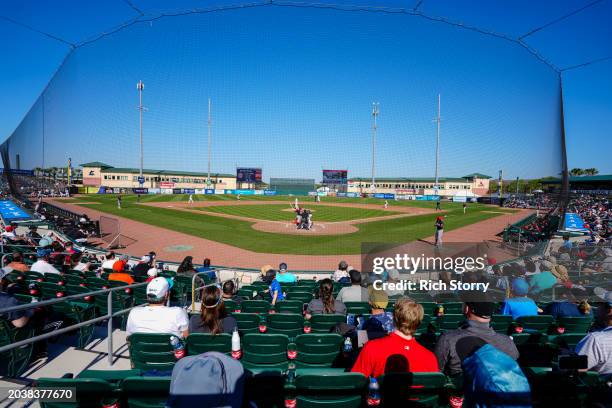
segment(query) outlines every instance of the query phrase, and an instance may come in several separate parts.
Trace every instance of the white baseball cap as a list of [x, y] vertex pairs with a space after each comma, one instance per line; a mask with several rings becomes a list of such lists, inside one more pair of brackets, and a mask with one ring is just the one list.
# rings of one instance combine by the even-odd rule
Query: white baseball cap
[[149, 260], [151, 260], [149, 255], [144, 255], [141, 259], [142, 262], [147, 263], [151, 261]]
[[168, 294], [169, 290], [169, 285], [166, 279], [162, 277], [157, 277], [148, 283], [146, 291], [148, 297], [158, 299], [162, 299]]
[[158, 273], [158, 270], [155, 268], [151, 268], [147, 271], [147, 275], [150, 277], [156, 277]]

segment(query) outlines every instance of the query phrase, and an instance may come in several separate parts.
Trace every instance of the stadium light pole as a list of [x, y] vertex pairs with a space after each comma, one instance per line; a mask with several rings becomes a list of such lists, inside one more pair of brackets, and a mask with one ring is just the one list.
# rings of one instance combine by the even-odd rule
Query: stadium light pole
[[207, 123], [208, 131], [208, 160], [207, 181], [207, 186], [211, 186], [211, 98], [208, 98], [208, 119]]
[[142, 104], [142, 93], [144, 89], [144, 84], [140, 79], [137, 85], [137, 89], [139, 92], [139, 104], [138, 108], [139, 110], [139, 127], [140, 149], [140, 163], [139, 180], [139, 184], [145, 184], [141, 182], [143, 177], [143, 133], [142, 122], [143, 112], [144, 108]]
[[439, 151], [440, 135], [440, 131], [441, 115], [440, 117], [441, 109], [441, 96], [442, 95], [438, 94], [438, 108], [436, 120], [437, 126], [436, 142], [435, 163], [435, 182], [434, 189], [437, 196], [439, 185], [438, 187], [439, 181], [439, 176], [438, 172], [439, 166]]
[[372, 111], [373, 123], [372, 130], [373, 128], [372, 137], [372, 158], [371, 181], [371, 190], [374, 194], [376, 190], [375, 185], [375, 158], [376, 144], [377, 122], [377, 118], [380, 113], [379, 107], [380, 103], [376, 102], [372, 104], [373, 106]]

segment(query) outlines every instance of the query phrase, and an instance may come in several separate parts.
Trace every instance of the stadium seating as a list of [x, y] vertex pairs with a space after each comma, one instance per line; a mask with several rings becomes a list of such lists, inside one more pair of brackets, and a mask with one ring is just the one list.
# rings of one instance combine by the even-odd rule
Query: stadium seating
[[465, 316], [462, 314], [444, 314], [436, 319], [436, 326], [439, 331], [445, 331], [457, 329], [461, 323], [465, 320]]
[[[28, 366], [33, 350], [33, 344], [29, 344], [21, 347], [14, 348], [10, 350], [0, 353], [0, 375], [5, 375], [9, 377], [16, 377], [22, 374]], [[34, 333], [34, 329], [30, 326], [23, 327], [18, 329], [14, 328], [10, 322], [0, 317], [0, 347], [32, 337]]]
[[295, 382], [295, 396], [296, 406], [302, 408], [334, 407], [335, 408], [357, 408], [363, 406], [367, 392], [368, 383], [368, 379], [360, 373], [344, 373], [326, 372], [317, 372], [310, 374], [304, 374], [298, 373]]
[[338, 334], [303, 334], [297, 336], [295, 340], [295, 350], [297, 353], [295, 360], [297, 367], [331, 367], [338, 357], [344, 338]]
[[229, 313], [242, 310], [240, 306], [236, 301], [228, 299], [223, 299], [223, 301], [226, 311]]
[[500, 333], [507, 334], [511, 327], [513, 322], [512, 316], [508, 315], [493, 315], [491, 321], [490, 325], [495, 331]]
[[286, 298], [288, 300], [294, 300], [299, 301], [303, 303], [309, 303], [313, 298], [313, 294], [309, 292], [288, 292]]
[[211, 351], [216, 351], [230, 355], [231, 351], [231, 334], [225, 333], [215, 334], [217, 335], [201, 333], [192, 333], [187, 337], [186, 341], [187, 355], [195, 355]]
[[291, 300], [284, 300], [276, 303], [275, 308], [276, 313], [292, 313], [299, 314], [303, 313], [303, 302], [299, 301]]
[[447, 400], [445, 397], [445, 391], [448, 381], [445, 375], [441, 373], [395, 373], [384, 375], [378, 378], [382, 399], [381, 404], [385, 407], [413, 406], [424, 407], [433, 407], [446, 406]]
[[246, 300], [241, 303], [241, 312], [246, 313], [258, 313], [263, 314], [267, 313], [271, 308], [270, 303], [264, 300]]
[[346, 315], [326, 314], [313, 314], [310, 320], [310, 325], [312, 333], [329, 333], [334, 326], [339, 323], [346, 322]]
[[302, 333], [303, 333], [304, 319], [301, 314], [283, 313], [275, 313], [267, 316], [266, 323], [267, 329], [267, 333], [274, 334], [284, 334], [292, 338]]
[[359, 315], [360, 314], [366, 314], [370, 313], [371, 309], [371, 307], [368, 302], [362, 301], [364, 302], [345, 302], [345, 305], [347, 309], [347, 313]]
[[257, 314], [251, 313], [232, 313], [232, 316], [236, 319], [239, 331], [243, 334], [254, 333], [259, 332], [259, 325], [261, 321], [261, 316]]
[[517, 319], [517, 323], [523, 328], [523, 332], [534, 333], [547, 333], [553, 322], [553, 317], [549, 315], [539, 315], [537, 316], [522, 316]]
[[110, 382], [97, 378], [39, 378], [36, 383], [36, 387], [43, 388], [72, 389], [74, 392], [75, 402], [40, 402], [41, 408], [66, 408], [95, 407], [110, 406], [117, 401], [119, 395], [116, 389]]
[[289, 341], [288, 336], [281, 334], [245, 334], [242, 338], [242, 357], [241, 361], [246, 368], [279, 368], [286, 369], [287, 365], [287, 348]]
[[123, 404], [120, 406], [125, 406], [137, 408], [162, 408], [166, 406], [166, 401], [169, 395], [171, 377], [127, 377], [121, 383], [121, 397]]
[[558, 332], [560, 331], [559, 329], [563, 328], [563, 333], [570, 334], [583, 334], [587, 333], [591, 326], [593, 322], [591, 316], [586, 316], [584, 317], [561, 317], [556, 319], [556, 324]]
[[161, 371], [172, 370], [177, 358], [174, 353], [173, 347], [170, 342], [172, 335], [166, 334], [132, 333], [128, 339], [129, 347], [129, 351], [132, 368], [144, 370], [157, 370]]

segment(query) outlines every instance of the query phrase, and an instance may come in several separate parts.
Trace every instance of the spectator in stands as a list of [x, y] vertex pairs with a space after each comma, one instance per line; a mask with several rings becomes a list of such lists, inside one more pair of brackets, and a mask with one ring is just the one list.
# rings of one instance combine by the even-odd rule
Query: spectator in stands
[[167, 280], [162, 277], [158, 277], [149, 282], [146, 289], [147, 300], [148, 304], [142, 307], [136, 307], [130, 311], [128, 318], [126, 329], [127, 334], [138, 333], [166, 333], [181, 337], [187, 337], [189, 333], [189, 319], [187, 313], [184, 309], [177, 307], [169, 307], [165, 306], [170, 295], [170, 288]]
[[139, 280], [147, 276], [148, 271], [152, 268], [152, 258], [148, 255], [144, 255], [139, 261], [132, 269], [132, 274], [134, 278]]
[[[18, 306], [20, 303], [11, 292], [11, 283], [5, 278], [6, 272], [0, 268], [0, 311], [12, 307]], [[28, 322], [32, 314], [32, 309], [27, 310], [23, 310], [5, 313], [0, 313], [0, 317], [9, 321], [14, 327], [19, 328], [24, 327]]]
[[37, 244], [41, 237], [42, 238], [40, 234], [38, 234], [37, 230], [37, 226], [33, 225], [31, 225], [30, 227], [29, 225], [29, 230], [27, 234], [26, 235], [31, 241], [32, 243]]
[[145, 281], [146, 283], [150, 282], [158, 276], [158, 272], [157, 268], [153, 267], [154, 268], [150, 268], [147, 272], [147, 277]]
[[[396, 284], [400, 282], [401, 280], [400, 272], [396, 268], [391, 268], [386, 271], [386, 283]], [[403, 289], [390, 289], [388, 286], [385, 290], [388, 296], [396, 296], [405, 294]]]
[[551, 288], [558, 283], [557, 278], [552, 272], [557, 265], [553, 265], [550, 261], [543, 260], [540, 264], [540, 272], [532, 275], [529, 280], [530, 289], [529, 292], [533, 294], [537, 294], [544, 290], [550, 289]]
[[260, 277], [262, 281], [266, 281], [267, 272], [270, 270], [272, 270], [274, 268], [270, 265], [265, 265], [260, 268], [261, 271], [260, 276]]
[[363, 329], [367, 331], [368, 339], [372, 340], [372, 339], [384, 336], [393, 332], [394, 327], [393, 322], [393, 313], [384, 311], [388, 305], [389, 299], [387, 293], [382, 290], [375, 290], [372, 285], [368, 288], [369, 296], [369, 302], [371, 309], [371, 316], [364, 324]]
[[127, 255], [121, 255], [118, 260], [114, 262], [112, 267], [112, 271], [117, 273], [121, 273], [125, 272], [128, 268], [128, 259], [129, 259]]
[[479, 291], [466, 292], [463, 296], [465, 300], [463, 310], [466, 320], [461, 327], [455, 330], [448, 331], [441, 335], [436, 344], [435, 352], [441, 371], [450, 377], [455, 377], [462, 374], [461, 360], [457, 350], [457, 344], [461, 339], [469, 337], [477, 337], [508, 355], [515, 360], [519, 357], [518, 351], [512, 340], [509, 336], [497, 333], [490, 326], [491, 318], [495, 311], [495, 304], [486, 293]]
[[353, 302], [366, 301], [368, 300], [368, 293], [367, 289], [361, 286], [362, 278], [361, 273], [357, 270], [354, 269], [349, 272], [350, 282], [351, 280], [351, 286], [341, 288], [337, 296], [337, 300], [344, 303], [351, 301]]
[[324, 279], [319, 282], [319, 297], [310, 301], [307, 306], [306, 319], [310, 319], [313, 314], [346, 314], [346, 306], [340, 301], [333, 298], [333, 281], [330, 279]]
[[222, 288], [223, 293], [222, 296], [224, 300], [231, 300], [235, 302], [236, 304], [240, 304], [242, 300], [242, 298], [236, 295], [236, 288], [235, 284], [233, 280], [229, 280], [225, 282], [224, 281]]
[[369, 377], [378, 377], [386, 373], [399, 372], [439, 372], [438, 365], [435, 355], [417, 342], [413, 336], [424, 317], [423, 307], [409, 298], [400, 298], [395, 305], [393, 315], [395, 329], [391, 334], [382, 338], [367, 342], [361, 351], [351, 371], [361, 373]]
[[113, 266], [113, 272], [108, 275], [108, 281], [119, 281], [127, 283], [129, 285], [135, 283], [134, 278], [124, 269], [118, 269], [122, 265], [122, 261], [120, 260], [115, 262]]
[[594, 371], [600, 374], [607, 375], [612, 374], [612, 302], [604, 302], [599, 304], [597, 308], [596, 324], [600, 329], [590, 333], [577, 344], [576, 349], [576, 353], [580, 355], [586, 355], [588, 359], [588, 370]]
[[49, 263], [49, 259], [51, 252], [47, 249], [39, 249], [37, 252], [37, 260], [30, 268], [31, 272], [47, 273], [51, 273], [58, 274], [61, 272]]
[[265, 292], [270, 294], [272, 299], [271, 304], [274, 305], [279, 301], [284, 300], [284, 295], [280, 284], [276, 278], [276, 270], [271, 269], [266, 272], [265, 281], [268, 283], [269, 287]]
[[9, 242], [14, 242], [17, 238], [16, 234], [15, 233], [14, 228], [12, 225], [9, 225], [5, 226], [4, 230], [0, 235], [2, 238]]
[[522, 316], [534, 316], [538, 314], [539, 309], [535, 302], [527, 296], [529, 289], [529, 285], [524, 278], [515, 278], [512, 282], [512, 293], [513, 297], [505, 299], [502, 309], [502, 314], [507, 315], [512, 315], [514, 320]]
[[24, 263], [23, 255], [19, 252], [14, 252], [11, 257], [12, 261], [7, 265], [6, 266], [11, 268], [16, 271], [21, 272], [27, 272], [31, 269]]
[[206, 272], [206, 277], [207, 275], [210, 280], [216, 280], [216, 275], [215, 271], [211, 266], [211, 261], [208, 257], [203, 260], [203, 266], [195, 269], [199, 273]]
[[101, 266], [103, 270], [112, 270], [113, 266], [116, 261], [115, 257], [115, 253], [111, 251], [105, 256], [105, 260], [102, 264]]
[[349, 273], [348, 269], [349, 267], [346, 261], [345, 262], [344, 260], [339, 263], [338, 268], [333, 274], [333, 279], [335, 282], [344, 283], [348, 283], [350, 280]]
[[82, 272], [89, 271], [91, 267], [91, 263], [89, 262], [89, 258], [83, 257], [81, 252], [75, 253], [70, 256], [71, 264], [71, 269], [76, 270]]
[[237, 327], [237, 321], [233, 316], [229, 315], [225, 307], [221, 290], [216, 286], [205, 286], [203, 293], [203, 297], [200, 315], [192, 315], [189, 322], [189, 333], [209, 333], [213, 334], [226, 333], [232, 333]]
[[186, 256], [183, 260], [179, 266], [177, 270], [177, 274], [184, 276], [192, 276], [197, 273], [193, 264], [193, 257], [191, 256]]
[[287, 264], [283, 262], [279, 264], [279, 272], [276, 277], [277, 281], [282, 284], [283, 283], [293, 283], [297, 282], [297, 279], [295, 275], [287, 271]]
[[562, 317], [582, 317], [591, 315], [591, 308], [586, 299], [587, 295], [586, 291], [577, 287], [576, 288], [562, 287], [560, 293], [560, 299], [557, 299], [547, 304], [544, 308], [544, 314], [553, 316], [556, 319]]

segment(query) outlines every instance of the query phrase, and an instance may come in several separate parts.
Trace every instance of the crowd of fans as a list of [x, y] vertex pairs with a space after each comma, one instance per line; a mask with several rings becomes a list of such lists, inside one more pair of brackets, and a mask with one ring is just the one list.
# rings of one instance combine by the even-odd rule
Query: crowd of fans
[[553, 209], [556, 205], [556, 201], [551, 195], [539, 193], [534, 195], [521, 197], [512, 197], [504, 201], [504, 207], [511, 208], [524, 208], [543, 210]]

